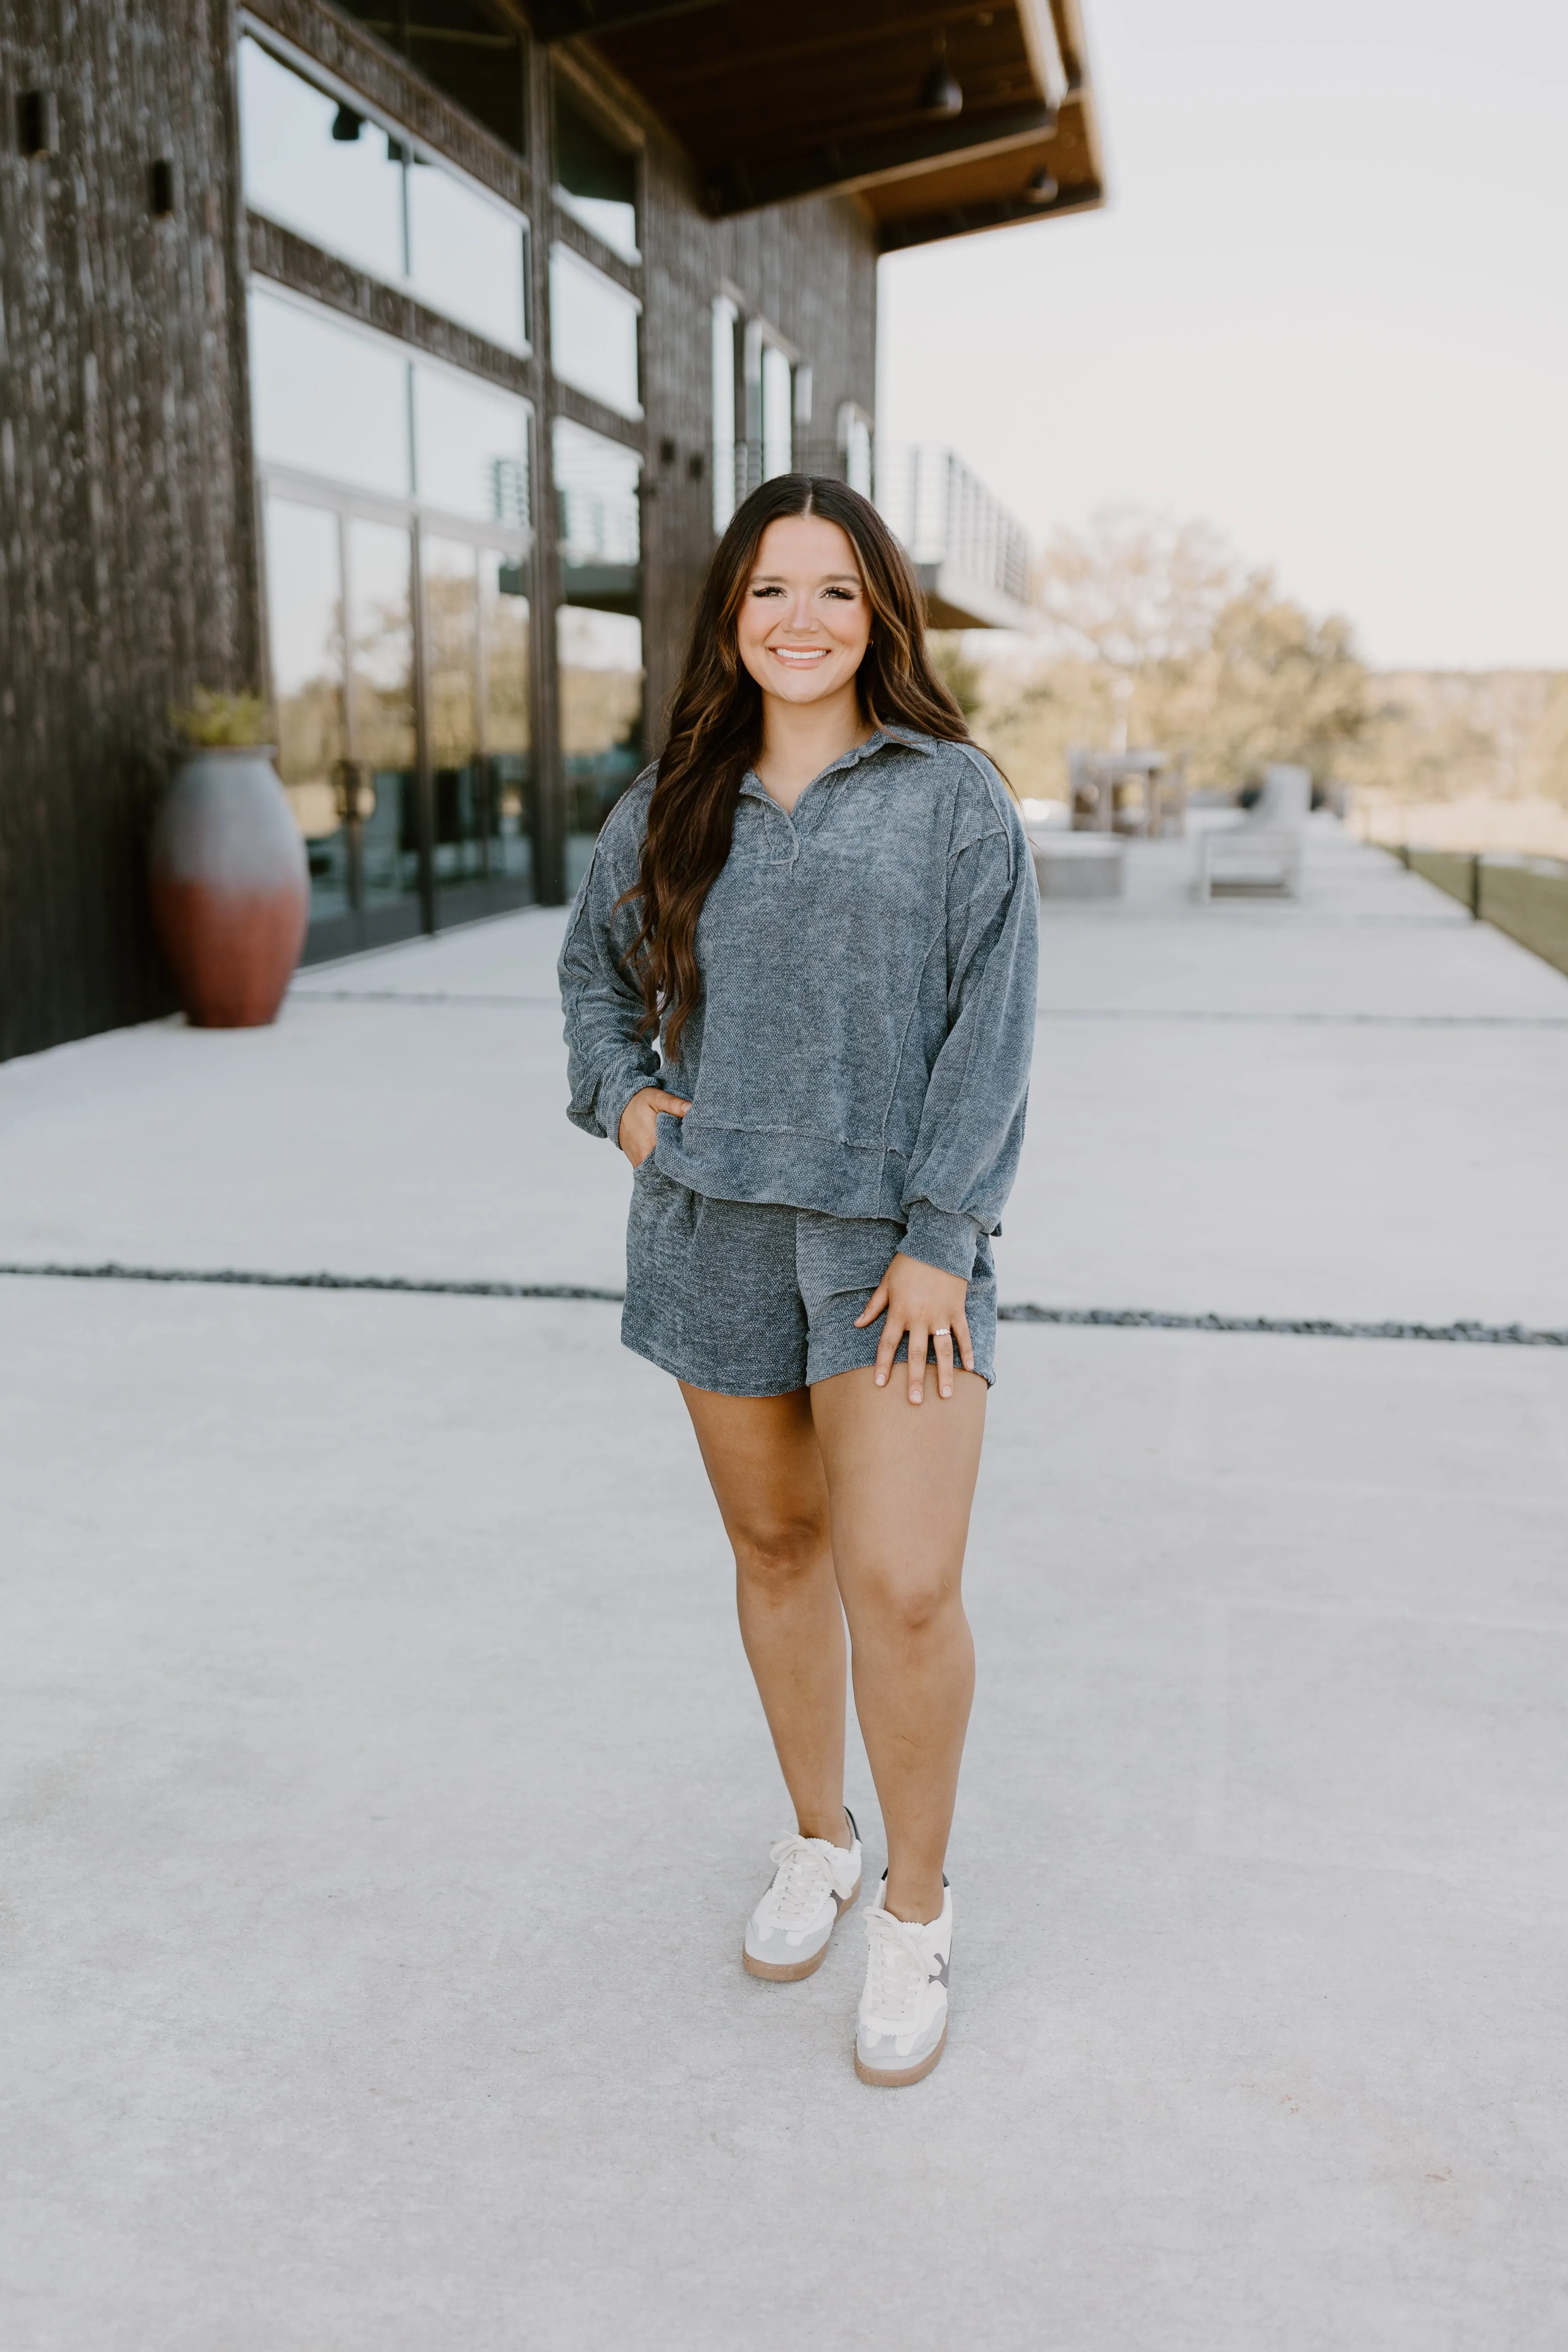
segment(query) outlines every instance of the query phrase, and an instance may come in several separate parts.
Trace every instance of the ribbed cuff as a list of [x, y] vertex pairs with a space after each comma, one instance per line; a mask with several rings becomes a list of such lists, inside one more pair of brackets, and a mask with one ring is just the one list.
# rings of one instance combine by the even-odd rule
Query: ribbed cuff
[[902, 1255], [955, 1275], [966, 1282], [972, 1279], [981, 1228], [975, 1221], [961, 1213], [943, 1212], [922, 1199], [910, 1204], [905, 1234], [900, 1246]]
[[607, 1075], [601, 1082], [595, 1107], [605, 1138], [614, 1145], [618, 1144], [618, 1128], [627, 1104], [637, 1092], [660, 1086], [660, 1076], [641, 1071], [631, 1072], [623, 1068]]

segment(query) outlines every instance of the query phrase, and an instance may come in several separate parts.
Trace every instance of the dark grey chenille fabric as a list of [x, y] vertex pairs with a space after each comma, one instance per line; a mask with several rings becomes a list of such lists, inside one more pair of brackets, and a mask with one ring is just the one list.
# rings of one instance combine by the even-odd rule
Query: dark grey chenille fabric
[[[715, 1393], [757, 1397], [785, 1393], [873, 1363], [886, 1317], [858, 1331], [854, 1325], [906, 1237], [897, 1221], [841, 1218], [771, 1203], [735, 1202], [699, 1193], [661, 1175], [650, 1156], [635, 1173], [627, 1231], [627, 1283], [621, 1333], [626, 1346], [686, 1382]], [[994, 1385], [996, 1290], [988, 1238], [981, 1234], [963, 1306], [977, 1374]], [[908, 1338], [900, 1339], [896, 1360], [907, 1361]]]
[[613, 1141], [630, 1096], [654, 1084], [692, 1101], [685, 1120], [661, 1116], [654, 1160], [659, 1173], [701, 1195], [899, 1223], [906, 1254], [969, 1279], [981, 1234], [996, 1234], [1021, 1148], [1036, 1013], [1037, 895], [1026, 838], [1015, 804], [994, 768], [974, 748], [884, 730], [823, 772], [787, 814], [752, 775], [742, 783], [730, 857], [706, 899], [696, 937], [702, 995], [668, 1066], [637, 1031], [642, 1002], [620, 965], [636, 924], [621, 896], [635, 884], [654, 770], [647, 770], [610, 813], [571, 914], [559, 967], [569, 1049], [570, 1118]]

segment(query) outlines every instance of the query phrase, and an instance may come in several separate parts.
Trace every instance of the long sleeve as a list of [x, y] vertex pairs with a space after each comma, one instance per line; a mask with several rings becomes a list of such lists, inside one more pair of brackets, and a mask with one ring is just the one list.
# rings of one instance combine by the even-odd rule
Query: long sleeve
[[604, 826], [570, 916], [558, 967], [568, 1050], [569, 1119], [589, 1133], [616, 1142], [623, 1112], [634, 1093], [661, 1082], [661, 1066], [653, 1038], [638, 1032], [645, 1004], [620, 962], [637, 929], [635, 908], [616, 904], [637, 877], [647, 793], [634, 786], [617, 804]]
[[979, 1234], [996, 1232], [1020, 1156], [1036, 1024], [1037, 976], [1037, 893], [1022, 827], [1016, 822], [989, 830], [956, 854], [950, 868], [946, 929], [949, 1031], [931, 1069], [921, 1119], [904, 1181], [905, 1254], [964, 1277], [971, 1276]]

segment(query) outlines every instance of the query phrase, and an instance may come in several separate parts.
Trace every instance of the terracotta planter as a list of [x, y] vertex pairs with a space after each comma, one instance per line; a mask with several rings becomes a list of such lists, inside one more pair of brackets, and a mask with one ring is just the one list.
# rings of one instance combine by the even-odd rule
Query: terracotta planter
[[198, 750], [183, 760], [155, 820], [152, 846], [152, 897], [155, 925], [190, 1022], [195, 1025], [221, 1027], [260, 1025], [273, 1022], [302, 948], [310, 908], [306, 850], [267, 747]]

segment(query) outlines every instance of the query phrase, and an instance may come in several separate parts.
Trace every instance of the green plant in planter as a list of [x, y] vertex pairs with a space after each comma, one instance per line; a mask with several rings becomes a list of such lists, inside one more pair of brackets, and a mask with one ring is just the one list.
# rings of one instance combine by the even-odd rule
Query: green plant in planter
[[192, 749], [261, 747], [272, 741], [268, 711], [262, 696], [249, 690], [234, 691], [197, 688], [188, 704], [170, 708], [169, 722], [184, 746]]

